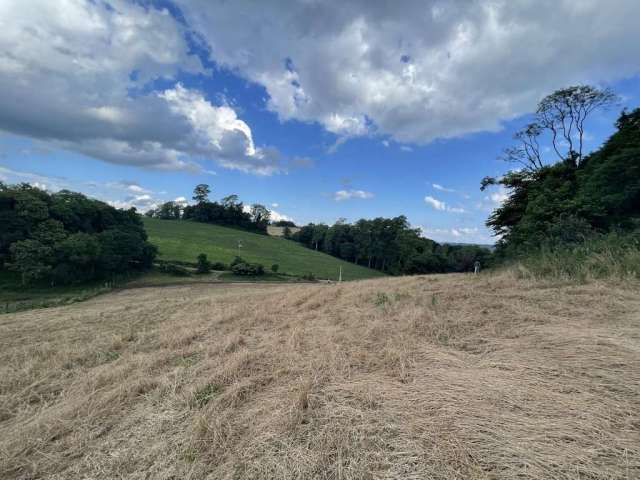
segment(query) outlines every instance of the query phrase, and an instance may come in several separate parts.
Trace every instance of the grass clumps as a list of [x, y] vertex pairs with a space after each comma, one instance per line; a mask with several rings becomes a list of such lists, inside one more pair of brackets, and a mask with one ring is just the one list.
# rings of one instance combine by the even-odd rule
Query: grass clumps
[[214, 398], [221, 393], [222, 389], [220, 385], [213, 383], [209, 383], [195, 392], [193, 399], [194, 404], [199, 408], [202, 408], [210, 402]]
[[617, 233], [591, 237], [580, 243], [556, 246], [545, 246], [518, 259], [513, 266], [520, 276], [524, 278], [551, 278], [583, 282], [593, 279], [613, 278], [618, 279], [640, 278], [640, 231], [633, 234], [622, 235]]

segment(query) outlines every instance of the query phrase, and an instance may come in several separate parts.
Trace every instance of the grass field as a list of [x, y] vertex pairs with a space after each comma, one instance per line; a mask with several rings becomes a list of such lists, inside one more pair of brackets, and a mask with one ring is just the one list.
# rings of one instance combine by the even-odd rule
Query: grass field
[[[224, 227], [193, 222], [152, 219], [144, 218], [145, 225], [150, 241], [158, 246], [160, 251], [160, 259], [194, 262], [200, 253], [206, 253], [210, 261], [229, 264], [237, 254], [251, 262], [262, 263], [267, 270], [274, 264], [278, 264], [282, 273], [301, 276], [311, 273], [318, 278], [337, 280], [340, 266], [342, 266], [343, 280], [351, 280], [383, 276], [380, 272], [343, 261], [325, 254], [308, 249], [292, 241]], [[242, 248], [238, 248], [238, 240], [242, 241]]]
[[637, 282], [589, 282], [584, 285], [521, 279], [511, 272], [497, 274], [383, 278], [341, 284], [201, 285], [134, 289], [106, 294], [78, 304], [0, 316], [0, 479], [128, 478], [295, 479], [640, 479], [640, 294]]

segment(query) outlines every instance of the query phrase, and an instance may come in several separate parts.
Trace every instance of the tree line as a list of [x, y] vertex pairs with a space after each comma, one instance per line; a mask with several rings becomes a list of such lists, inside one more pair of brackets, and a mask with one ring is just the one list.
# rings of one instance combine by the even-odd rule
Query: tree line
[[264, 206], [260, 204], [253, 204], [247, 209], [237, 195], [230, 195], [223, 198], [219, 201], [210, 201], [209, 196], [211, 192], [210, 186], [206, 184], [199, 184], [194, 189], [193, 195], [194, 205], [186, 205], [173, 201], [163, 203], [158, 208], [147, 211], [145, 215], [151, 218], [156, 218], [168, 220], [177, 220], [181, 219], [232, 227], [259, 233], [266, 234], [267, 228], [270, 222], [270, 211]]
[[150, 268], [157, 253], [156, 247], [149, 243], [140, 217], [134, 209], [120, 210], [100, 201], [90, 199], [79, 193], [64, 190], [51, 194], [28, 184], [8, 185], [0, 183], [0, 269], [10, 269], [19, 273], [23, 284], [42, 282], [59, 285], [112, 277], [134, 271], [140, 271]]
[[485, 265], [490, 261], [491, 253], [489, 249], [473, 245], [455, 245], [439, 244], [432, 240], [422, 237], [419, 229], [412, 228], [404, 215], [393, 218], [376, 218], [371, 220], [363, 219], [351, 224], [341, 219], [331, 226], [323, 224], [307, 224], [289, 238], [300, 243], [309, 248], [327, 253], [338, 258], [394, 275], [455, 272], [470, 271], [477, 260]]
[[[580, 245], [592, 238], [609, 234], [638, 236], [640, 224], [640, 109], [622, 112], [615, 125], [616, 130], [602, 146], [590, 154], [584, 154], [583, 149], [586, 121], [592, 112], [615, 105], [616, 97], [612, 92], [587, 86], [577, 86], [560, 90], [544, 98], [540, 103], [533, 121], [516, 134], [517, 145], [505, 150], [505, 159], [519, 163], [520, 167], [499, 178], [483, 178], [481, 189], [497, 184], [509, 192], [506, 201], [490, 215], [487, 224], [500, 239], [497, 245], [497, 254], [501, 260], [527, 256], [543, 248], [553, 248]], [[545, 156], [541, 146], [545, 140], [551, 145], [553, 157]]]

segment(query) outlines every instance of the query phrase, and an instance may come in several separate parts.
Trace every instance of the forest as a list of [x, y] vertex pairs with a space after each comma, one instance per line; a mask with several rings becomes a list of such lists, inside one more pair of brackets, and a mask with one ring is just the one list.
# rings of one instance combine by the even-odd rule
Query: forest
[[472, 270], [476, 260], [485, 266], [489, 265], [492, 254], [488, 248], [474, 245], [458, 245], [440, 244], [421, 235], [420, 229], [412, 228], [404, 215], [392, 218], [361, 219], [351, 225], [342, 219], [330, 226], [323, 224], [311, 224], [301, 227], [300, 231], [290, 236], [292, 240], [297, 241], [308, 247], [354, 263], [395, 275], [410, 274], [460, 272]]
[[44, 280], [51, 285], [63, 285], [101, 279], [109, 279], [132, 272], [145, 270], [151, 267], [158, 251], [156, 247], [148, 242], [141, 218], [135, 209], [121, 210], [78, 193], [63, 190], [56, 193], [50, 193], [27, 184], [7, 185], [0, 183], [0, 269], [7, 268], [19, 272], [23, 286]]

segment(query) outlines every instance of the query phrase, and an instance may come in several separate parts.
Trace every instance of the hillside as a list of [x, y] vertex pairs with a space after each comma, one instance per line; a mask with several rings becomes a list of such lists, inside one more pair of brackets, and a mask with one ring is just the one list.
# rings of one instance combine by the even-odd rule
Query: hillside
[[[340, 260], [320, 252], [313, 251], [291, 241], [220, 226], [186, 221], [161, 220], [145, 218], [144, 223], [151, 242], [159, 247], [159, 258], [165, 260], [176, 260], [194, 263], [199, 253], [206, 253], [210, 261], [229, 264], [237, 254], [251, 262], [262, 263], [268, 270], [272, 264], [279, 264], [280, 272], [296, 275], [314, 274], [317, 278], [337, 280], [340, 266], [342, 266], [343, 281], [383, 276], [380, 272]], [[241, 241], [242, 247], [238, 249], [238, 241]]]
[[4, 479], [47, 478], [207, 478], [300, 479], [429, 478], [440, 479], [640, 478], [640, 300], [637, 283], [573, 285], [524, 281], [506, 273], [499, 276], [445, 275], [388, 278], [338, 284], [223, 285], [135, 289], [108, 294], [74, 305], [0, 316], [0, 477]]

